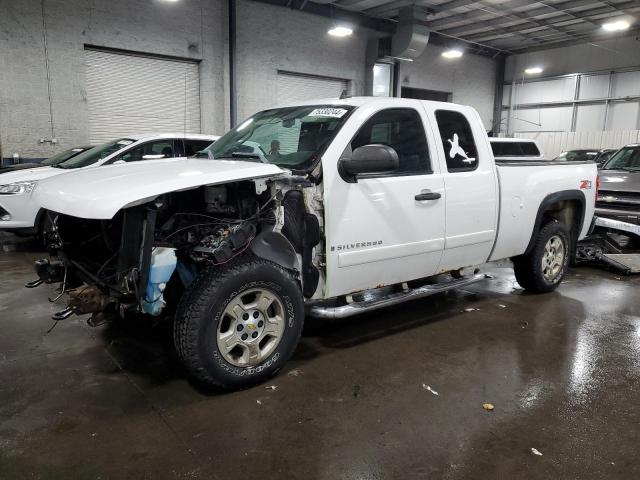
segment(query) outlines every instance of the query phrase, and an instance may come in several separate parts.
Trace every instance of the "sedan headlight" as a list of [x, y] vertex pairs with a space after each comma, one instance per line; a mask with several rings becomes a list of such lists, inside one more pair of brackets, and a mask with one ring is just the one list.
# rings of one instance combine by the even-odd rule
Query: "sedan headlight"
[[16, 183], [8, 184], [4, 185], [0, 185], [0, 194], [28, 194], [32, 192], [37, 182], [18, 182]]

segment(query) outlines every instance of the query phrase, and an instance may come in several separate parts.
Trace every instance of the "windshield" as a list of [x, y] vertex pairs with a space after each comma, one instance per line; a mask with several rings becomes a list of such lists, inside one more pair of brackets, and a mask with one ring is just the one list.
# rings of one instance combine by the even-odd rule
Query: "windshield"
[[70, 149], [48, 158], [39, 163], [42, 165], [47, 166], [53, 166], [63, 162], [77, 155], [87, 149], [86, 146], [82, 148], [76, 148]]
[[604, 165], [603, 170], [617, 170], [640, 171], [640, 146], [634, 146], [632, 147], [624, 147], [612, 156], [608, 162]]
[[553, 160], [555, 161], [584, 161], [595, 160], [598, 153], [598, 150], [573, 150], [571, 151], [567, 151], [562, 153]]
[[135, 140], [123, 138], [94, 147], [79, 154], [59, 164], [55, 165], [58, 168], [69, 169], [85, 167], [105, 158], [115, 152], [120, 150], [134, 142]]
[[215, 159], [239, 159], [269, 163], [295, 170], [306, 170], [314, 165], [344, 123], [354, 107], [344, 106], [316, 105], [274, 109], [260, 112], [233, 129], [203, 151], [208, 156]]

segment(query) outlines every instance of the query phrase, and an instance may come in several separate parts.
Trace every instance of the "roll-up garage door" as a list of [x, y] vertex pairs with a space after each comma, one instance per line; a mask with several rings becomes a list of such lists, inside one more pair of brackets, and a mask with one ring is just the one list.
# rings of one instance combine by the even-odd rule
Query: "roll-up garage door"
[[90, 139], [91, 143], [101, 143], [114, 138], [135, 134], [161, 132], [200, 133], [199, 65], [195, 62], [176, 60], [121, 53], [116, 53], [86, 48], [85, 52]]
[[278, 72], [278, 81], [277, 88], [278, 104], [285, 104], [322, 98], [339, 98], [343, 91], [348, 89], [348, 81], [340, 79], [295, 74], [283, 72]]

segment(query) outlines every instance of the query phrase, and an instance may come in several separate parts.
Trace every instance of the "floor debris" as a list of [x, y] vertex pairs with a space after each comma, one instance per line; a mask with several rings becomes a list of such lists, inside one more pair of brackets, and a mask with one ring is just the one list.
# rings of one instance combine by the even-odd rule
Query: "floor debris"
[[484, 409], [488, 411], [493, 411], [494, 409], [494, 405], [490, 403], [484, 403], [483, 406]]
[[260, 400], [256, 400], [256, 402], [258, 405], [262, 405], [262, 402]]
[[477, 308], [466, 308], [465, 307], [464, 312], [469, 312], [478, 311], [481, 309]]
[[439, 396], [439, 393], [430, 387], [430, 386], [423, 383], [422, 386], [422, 388], [428, 391], [437, 396]]
[[535, 448], [531, 448], [531, 452], [535, 455], [539, 456], [543, 456], [543, 454]]
[[503, 304], [498, 304], [498, 307], [503, 308], [507, 308], [507, 306]]
[[273, 385], [265, 387], [266, 390], [270, 390], [275, 391], [278, 387], [276, 385]]
[[301, 373], [301, 371], [297, 369], [292, 369], [288, 374], [289, 376], [298, 377]]

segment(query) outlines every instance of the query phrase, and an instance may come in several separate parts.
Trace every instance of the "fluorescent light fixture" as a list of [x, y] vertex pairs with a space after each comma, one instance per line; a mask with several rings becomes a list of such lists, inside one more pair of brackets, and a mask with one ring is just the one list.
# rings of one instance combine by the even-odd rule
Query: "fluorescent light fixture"
[[537, 67], [530, 67], [525, 69], [525, 73], [528, 74], [538, 74], [543, 72], [543, 69], [540, 67], [535, 66]]
[[629, 22], [628, 22], [624, 20], [617, 20], [619, 21], [610, 22], [603, 24], [602, 27], [605, 31], [612, 32], [625, 30], [629, 28], [630, 26]]
[[353, 31], [351, 28], [343, 26], [336, 26], [334, 27], [328, 31], [328, 34], [337, 37], [346, 37], [352, 35]]
[[451, 59], [460, 58], [463, 54], [462, 50], [456, 49], [450, 49], [450, 50], [443, 51], [441, 55], [446, 58]]

